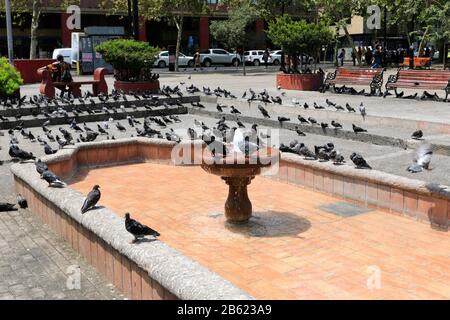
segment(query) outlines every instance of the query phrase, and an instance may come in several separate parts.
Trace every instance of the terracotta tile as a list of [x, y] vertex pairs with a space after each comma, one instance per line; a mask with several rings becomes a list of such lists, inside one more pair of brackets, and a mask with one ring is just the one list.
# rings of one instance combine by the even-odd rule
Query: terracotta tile
[[447, 229], [448, 225], [448, 220], [447, 215], [448, 211], [447, 204], [447, 200], [435, 198], [434, 201], [434, 205], [431, 212], [432, 216], [431, 222], [433, 226], [434, 225]]
[[297, 184], [301, 185], [305, 185], [305, 171], [303, 167], [301, 167], [299, 166], [295, 168], [296, 182]]
[[295, 165], [291, 164], [289, 164], [287, 168], [287, 172], [288, 180], [289, 183], [293, 183], [293, 185], [296, 181], [296, 170]]
[[417, 216], [419, 220], [424, 221], [430, 221], [432, 216], [432, 208], [434, 204], [433, 199], [430, 197], [423, 196], [419, 196], [418, 201]]
[[418, 204], [418, 196], [417, 194], [405, 191], [404, 194], [404, 213], [409, 216], [412, 217], [416, 218], [417, 214]]
[[390, 209], [391, 199], [391, 192], [390, 187], [389, 187], [382, 185], [378, 185], [378, 207], [381, 208]]
[[333, 194], [337, 196], [344, 196], [344, 181], [342, 176], [333, 175]]
[[102, 242], [102, 248], [105, 254], [105, 274], [106, 278], [109, 282], [113, 284], [115, 279], [114, 274], [114, 262], [115, 260], [112, 251], [109, 246]]
[[133, 262], [131, 262], [131, 283], [132, 299], [135, 300], [141, 300], [142, 298], [141, 277], [141, 269]]
[[278, 175], [278, 179], [281, 181], [287, 181], [288, 177], [288, 170], [287, 163], [284, 161], [280, 161], [280, 165]]
[[157, 281], [153, 280], [152, 280], [152, 287], [153, 291], [152, 292], [153, 300], [163, 300], [164, 298], [164, 289]]
[[354, 199], [355, 187], [355, 180], [352, 178], [345, 177], [344, 179], [343, 186], [344, 197], [350, 199]]
[[82, 150], [78, 150], [77, 155], [77, 160], [78, 164], [82, 165], [86, 165], [88, 164], [87, 151], [86, 149], [80, 149]]
[[322, 191], [324, 187], [324, 180], [323, 175], [321, 171], [315, 170], [314, 173], [314, 189], [319, 190], [317, 191]]
[[123, 289], [122, 259], [122, 258], [121, 254], [117, 251], [113, 249], [112, 253], [113, 259], [113, 273], [114, 281], [113, 283], [116, 287], [117, 288], [122, 291]]
[[314, 173], [312, 169], [307, 169], [306, 167], [305, 172], [305, 186], [312, 188], [314, 188]]
[[130, 260], [126, 257], [122, 256], [122, 291], [124, 295], [131, 299], [132, 299], [131, 288], [131, 265]]
[[142, 271], [141, 274], [142, 279], [141, 283], [142, 299], [145, 300], [153, 300], [153, 296], [152, 279], [149, 277], [147, 272], [146, 271]]
[[394, 211], [398, 213], [403, 213], [404, 204], [404, 200], [403, 191], [395, 188], [391, 188], [391, 194], [390, 199], [391, 205], [390, 207], [391, 211]]
[[333, 175], [328, 173], [324, 173], [323, 178], [323, 191], [327, 193], [332, 194], [333, 192]]

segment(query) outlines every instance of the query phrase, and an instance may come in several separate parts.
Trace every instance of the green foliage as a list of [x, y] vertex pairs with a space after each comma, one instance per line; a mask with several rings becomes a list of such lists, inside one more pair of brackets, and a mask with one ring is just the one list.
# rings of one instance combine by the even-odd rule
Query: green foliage
[[332, 41], [333, 35], [325, 21], [321, 21], [317, 23], [309, 23], [304, 20], [294, 21], [286, 15], [279, 17], [274, 21], [269, 22], [269, 26], [267, 34], [274, 44], [282, 48], [288, 55], [295, 55], [299, 53], [307, 53], [313, 55], [315, 55], [318, 49]]
[[9, 63], [7, 59], [3, 57], [0, 57], [0, 96], [8, 96], [14, 94], [20, 87], [23, 83], [20, 73], [11, 65]]
[[210, 32], [215, 39], [225, 44], [229, 48], [236, 48], [246, 43], [250, 35], [246, 32], [246, 28], [259, 17], [259, 13], [256, 8], [248, 3], [246, 3], [229, 11], [229, 17], [227, 20], [217, 21], [212, 21], [210, 27]]
[[103, 55], [104, 60], [112, 65], [116, 71], [116, 79], [124, 81], [144, 81], [148, 80], [152, 66], [160, 49], [150, 46], [148, 43], [134, 40], [122, 39], [114, 39], [102, 43], [96, 47], [96, 51]]

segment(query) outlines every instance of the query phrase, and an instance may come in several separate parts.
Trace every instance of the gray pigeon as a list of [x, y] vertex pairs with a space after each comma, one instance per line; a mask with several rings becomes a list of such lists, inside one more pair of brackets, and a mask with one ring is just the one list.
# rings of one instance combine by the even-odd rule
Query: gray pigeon
[[99, 189], [100, 187], [99, 185], [95, 185], [91, 191], [90, 191], [85, 200], [81, 209], [82, 214], [86, 213], [86, 212], [95, 207], [96, 203], [97, 204], [101, 197], [101, 193]]

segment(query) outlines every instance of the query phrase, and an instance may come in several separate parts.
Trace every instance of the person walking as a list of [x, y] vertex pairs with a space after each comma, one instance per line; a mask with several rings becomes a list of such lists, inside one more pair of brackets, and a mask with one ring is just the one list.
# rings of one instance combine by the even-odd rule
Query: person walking
[[352, 50], [351, 55], [352, 60], [353, 64], [353, 66], [356, 66], [356, 55], [354, 50]]
[[338, 57], [338, 60], [341, 67], [344, 65], [345, 51], [345, 49], [342, 49]]
[[268, 63], [270, 55], [269, 51], [266, 47], [266, 50], [265, 50], [262, 58], [264, 62], [265, 68], [266, 70], [268, 67]]
[[382, 63], [382, 57], [381, 46], [377, 46], [374, 53], [373, 57], [374, 63], [371, 67], [373, 68], [377, 68], [381, 67]]

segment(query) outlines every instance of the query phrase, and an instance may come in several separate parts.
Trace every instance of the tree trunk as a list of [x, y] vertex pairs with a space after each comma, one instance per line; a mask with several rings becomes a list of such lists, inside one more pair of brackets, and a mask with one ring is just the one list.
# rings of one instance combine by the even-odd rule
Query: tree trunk
[[362, 65], [362, 57], [359, 57], [357, 54], [357, 50], [356, 50], [354, 42], [349, 33], [346, 25], [344, 25], [343, 28], [346, 36], [350, 44], [351, 44], [353, 55], [356, 56], [358, 63], [359, 67], [363, 66]]
[[245, 55], [245, 48], [246, 47], [242, 46], [242, 51], [243, 57], [242, 55], [243, 71], [243, 75], [246, 76], [246, 70]]
[[423, 56], [424, 52], [424, 46], [426, 42], [427, 34], [428, 36], [429, 26], [427, 26], [424, 33], [421, 41], [419, 46], [418, 53], [418, 57], [419, 57]]
[[37, 38], [37, 30], [39, 25], [39, 21], [41, 10], [41, 0], [33, 0], [33, 8], [31, 25], [30, 36], [30, 59], [36, 59], [37, 57], [37, 47], [38, 43]]
[[182, 16], [175, 17], [175, 22], [177, 29], [177, 41], [176, 45], [175, 64], [175, 71], [178, 72], [179, 70], [178, 61], [179, 63], [179, 56], [181, 44], [183, 28], [184, 17], [181, 15]]

